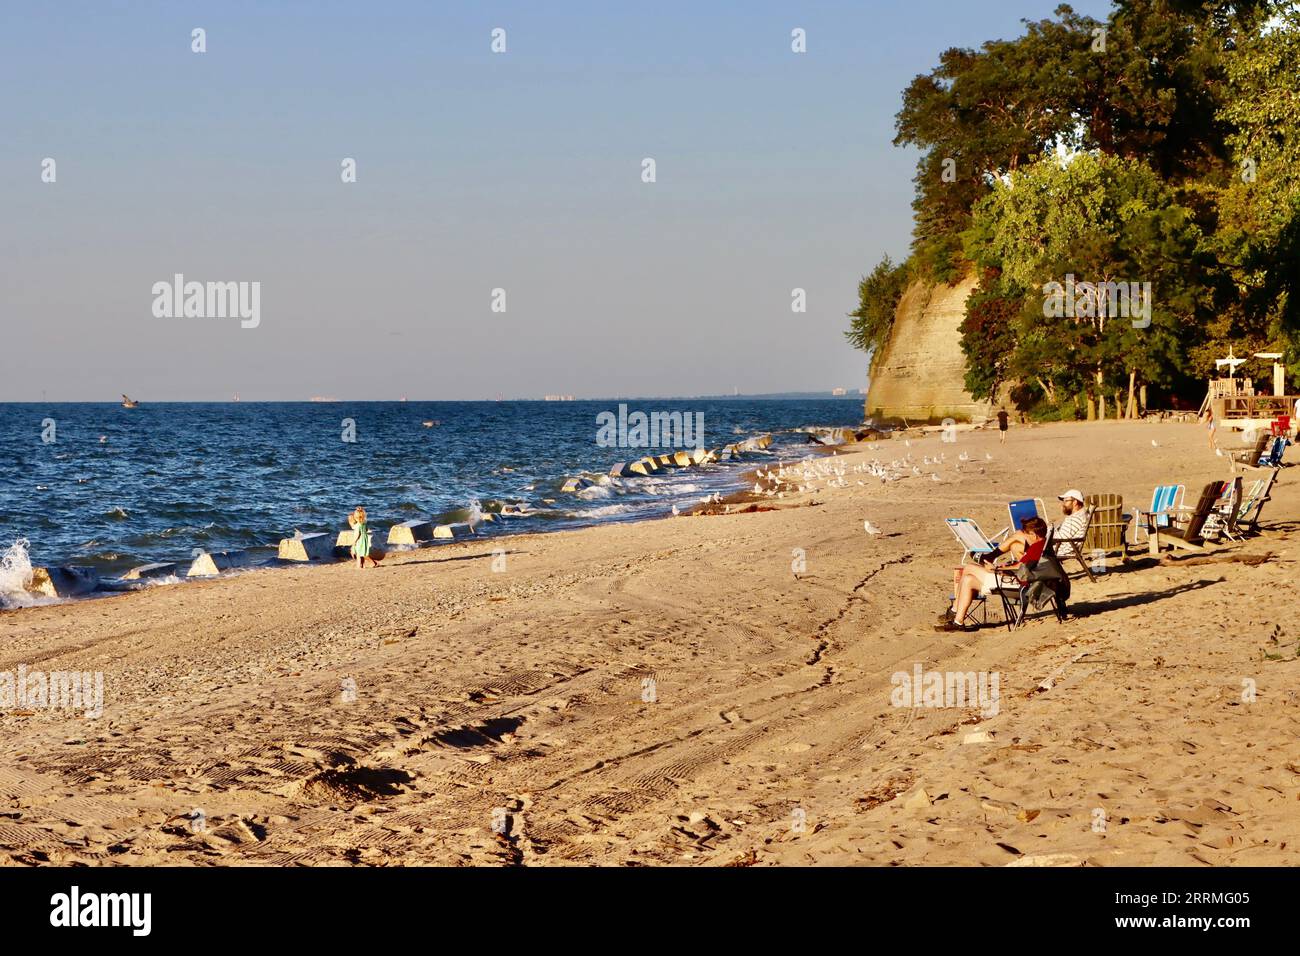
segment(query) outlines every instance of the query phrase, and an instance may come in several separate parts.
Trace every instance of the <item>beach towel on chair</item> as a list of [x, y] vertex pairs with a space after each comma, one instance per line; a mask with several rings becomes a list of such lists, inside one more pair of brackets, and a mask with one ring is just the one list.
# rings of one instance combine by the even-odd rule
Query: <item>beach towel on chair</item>
[[1063, 619], [1066, 613], [1066, 606], [1071, 594], [1071, 582], [1053, 548], [1045, 548], [1042, 555], [1032, 567], [1017, 571], [1017, 576], [1026, 586], [1027, 599], [1036, 610], [1041, 610], [1048, 604], [1054, 602], [1058, 616]]

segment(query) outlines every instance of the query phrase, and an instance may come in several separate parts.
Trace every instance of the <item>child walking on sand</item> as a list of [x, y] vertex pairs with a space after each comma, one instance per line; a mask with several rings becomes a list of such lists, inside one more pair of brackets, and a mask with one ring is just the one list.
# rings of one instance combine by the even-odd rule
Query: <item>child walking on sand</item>
[[377, 567], [378, 559], [372, 555], [371, 536], [366, 513], [364, 507], [358, 506], [348, 517], [348, 523], [355, 533], [351, 551], [352, 555], [356, 557], [358, 569], [363, 569], [368, 558], [373, 566]]

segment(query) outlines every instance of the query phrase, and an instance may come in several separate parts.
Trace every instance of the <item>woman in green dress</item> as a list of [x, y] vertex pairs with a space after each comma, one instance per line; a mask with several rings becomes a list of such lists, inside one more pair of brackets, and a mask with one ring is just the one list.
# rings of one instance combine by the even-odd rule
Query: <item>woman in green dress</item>
[[368, 557], [374, 567], [379, 562], [372, 552], [371, 541], [371, 535], [364, 507], [358, 506], [348, 517], [349, 526], [354, 530], [354, 539], [351, 550], [352, 555], [357, 558], [357, 564], [358, 570], [363, 568]]

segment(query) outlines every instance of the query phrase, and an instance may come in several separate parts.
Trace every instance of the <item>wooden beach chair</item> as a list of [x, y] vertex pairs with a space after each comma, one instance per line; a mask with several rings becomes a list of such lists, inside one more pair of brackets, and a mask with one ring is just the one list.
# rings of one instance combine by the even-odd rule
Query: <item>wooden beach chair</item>
[[1223, 483], [1223, 490], [1214, 504], [1202, 530], [1202, 536], [1208, 540], [1215, 540], [1221, 536], [1233, 541], [1240, 540], [1238, 525], [1238, 511], [1242, 496], [1242, 480], [1240, 475], [1229, 481]]
[[1169, 516], [1172, 520], [1186, 516], [1184, 521], [1173, 520], [1163, 526], [1159, 522], [1160, 514], [1145, 513], [1149, 553], [1158, 556], [1162, 547], [1167, 544], [1177, 549], [1196, 551], [1202, 550], [1204, 526], [1210, 514], [1223, 492], [1224, 482], [1213, 481], [1204, 486], [1195, 509], [1180, 509], [1181, 514]]
[[1120, 552], [1122, 562], [1127, 562], [1129, 555], [1128, 551], [1127, 532], [1130, 516], [1124, 513], [1122, 496], [1115, 494], [1090, 494], [1085, 497], [1085, 505], [1093, 510], [1093, 516], [1088, 528], [1083, 547], [1086, 552], [1093, 555], [1099, 552], [1103, 555], [1116, 551]]
[[961, 563], [965, 563], [968, 558], [973, 557], [977, 558], [996, 550], [997, 546], [981, 531], [973, 519], [967, 518], [949, 518], [945, 520], [949, 529], [963, 548]]
[[1148, 511], [1139, 513], [1138, 519], [1134, 524], [1134, 544], [1139, 545], [1141, 536], [1146, 535], [1149, 524], [1148, 517], [1152, 518], [1158, 526], [1165, 527], [1170, 525], [1175, 514], [1182, 510], [1185, 490], [1183, 485], [1164, 485], [1154, 488], [1151, 506]]
[[1283, 457], [1288, 440], [1285, 436], [1271, 437], [1271, 445], [1266, 453], [1259, 458], [1256, 467], [1280, 468], [1283, 463]]
[[1270, 500], [1271, 489], [1277, 477], [1279, 469], [1266, 469], [1266, 476], [1255, 479], [1242, 496], [1236, 520], [1238, 529], [1245, 533], [1257, 533], [1260, 514], [1264, 505]]
[[1250, 448], [1230, 451], [1229, 455], [1234, 471], [1239, 467], [1243, 468], [1257, 466], [1259, 461], [1264, 455], [1271, 438], [1269, 433], [1261, 431]]

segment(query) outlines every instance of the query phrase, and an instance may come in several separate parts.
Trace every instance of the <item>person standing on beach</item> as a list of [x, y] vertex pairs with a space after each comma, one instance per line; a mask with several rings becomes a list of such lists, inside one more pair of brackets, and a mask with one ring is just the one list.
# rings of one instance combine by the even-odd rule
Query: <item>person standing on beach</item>
[[358, 506], [348, 517], [348, 522], [354, 533], [354, 539], [351, 550], [352, 555], [357, 558], [357, 569], [363, 569], [368, 558], [373, 566], [377, 567], [378, 560], [372, 556], [371, 535], [368, 525], [367, 515], [364, 507]]
[[1000, 435], [1000, 444], [1005, 444], [1006, 437], [1008, 429], [1009, 416], [1007, 411], [1004, 406], [997, 414], [998, 424]]

